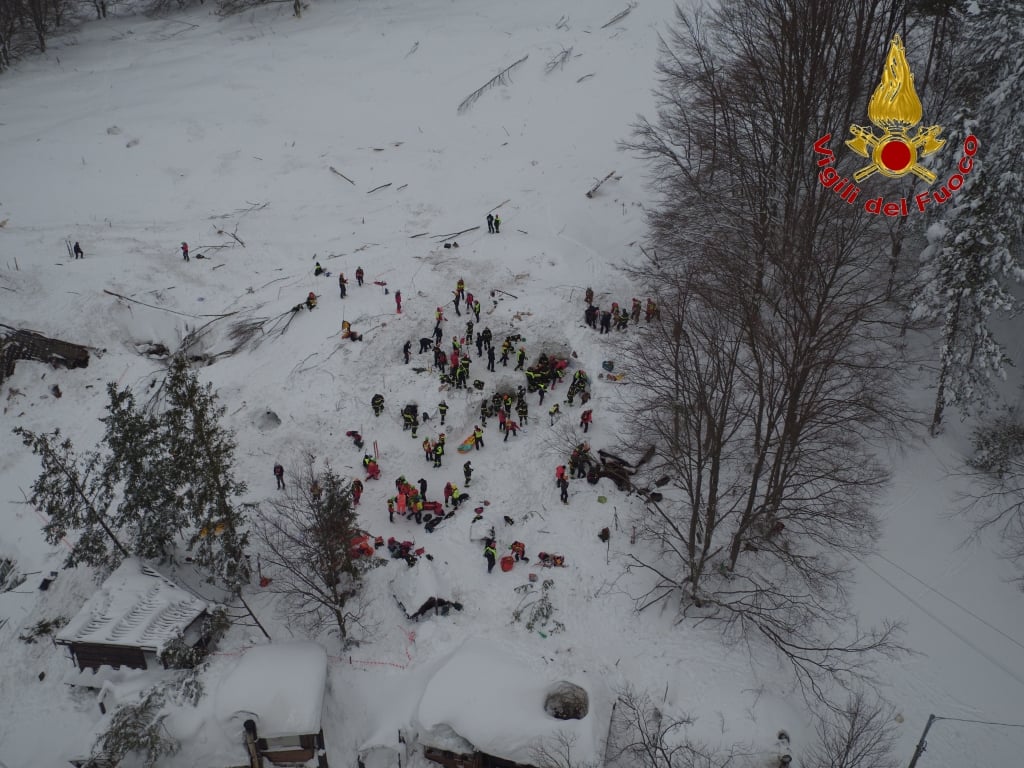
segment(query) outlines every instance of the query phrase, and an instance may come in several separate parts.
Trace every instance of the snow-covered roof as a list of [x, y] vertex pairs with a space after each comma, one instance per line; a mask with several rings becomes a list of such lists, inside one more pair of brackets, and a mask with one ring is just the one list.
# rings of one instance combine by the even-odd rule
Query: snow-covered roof
[[327, 672], [327, 654], [323, 647], [313, 642], [295, 642], [251, 647], [246, 651], [224, 678], [216, 693], [217, 713], [225, 721], [252, 719], [256, 722], [258, 735], [262, 738], [315, 734], [320, 731]]
[[457, 751], [464, 750], [463, 740], [469, 742], [479, 751], [512, 761], [530, 763], [534, 749], [561, 733], [574, 741], [573, 751], [583, 763], [600, 759], [600, 729], [593, 711], [581, 720], [559, 720], [547, 714], [544, 707], [546, 696], [554, 683], [509, 648], [490, 640], [470, 638], [440, 667], [427, 684], [419, 704], [417, 715], [420, 726], [420, 741], [430, 746]]
[[138, 558], [128, 558], [110, 575], [79, 611], [55, 637], [60, 644], [86, 643], [141, 648], [145, 650], [158, 652], [209, 608], [208, 603], [174, 584]]
[[400, 569], [397, 575], [391, 581], [392, 592], [408, 617], [414, 617], [431, 597], [452, 601], [451, 588], [441, 576], [433, 562], [421, 557], [414, 566], [409, 567], [402, 561], [394, 561]]

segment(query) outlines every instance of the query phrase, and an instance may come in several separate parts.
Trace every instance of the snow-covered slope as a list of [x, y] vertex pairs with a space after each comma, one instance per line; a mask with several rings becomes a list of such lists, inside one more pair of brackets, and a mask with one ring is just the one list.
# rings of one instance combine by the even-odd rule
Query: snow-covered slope
[[[650, 112], [657, 37], [673, 11], [669, 0], [642, 0], [623, 21], [601, 28], [626, 5], [620, 0], [565, 4], [534, 0], [502, 4], [455, 0], [314, 3], [300, 20], [278, 5], [221, 21], [202, 8], [170, 18], [125, 17], [85, 25], [0, 79], [0, 287], [0, 320], [101, 349], [86, 370], [61, 371], [25, 362], [3, 387], [0, 451], [0, 556], [14, 556], [25, 572], [57, 569], [64, 549], [44, 546], [38, 514], [22, 501], [38, 466], [9, 430], [61, 428], [84, 447], [97, 439], [107, 381], [145, 389], [161, 366], [137, 353], [137, 344], [178, 345], [185, 334], [225, 312], [272, 319], [317, 292], [319, 309], [297, 314], [287, 332], [201, 370], [218, 388], [239, 442], [239, 468], [256, 501], [274, 494], [273, 463], [297, 462], [309, 450], [355, 478], [361, 456], [344, 433], [355, 428], [379, 447], [384, 477], [368, 486], [361, 505], [364, 526], [374, 534], [413, 539], [433, 556], [465, 610], [410, 626], [389, 594], [398, 560], [370, 576], [377, 623], [373, 642], [344, 655], [329, 637], [330, 675], [324, 725], [331, 764], [352, 765], [356, 748], [416, 718], [415, 707], [432, 674], [469, 637], [510, 642], [554, 678], [599, 680], [601, 696], [627, 683], [648, 691], [670, 712], [696, 716], [695, 735], [712, 744], [748, 743], [769, 765], [778, 728], [809, 739], [800, 700], [774, 655], [723, 647], [712, 630], [631, 608], [643, 582], [621, 575], [636, 503], [607, 484], [572, 483], [568, 508], [559, 503], [553, 477], [579, 410], [571, 407], [553, 429], [533, 394], [528, 427], [504, 444], [493, 422], [474, 463], [469, 505], [430, 535], [403, 519], [389, 525], [384, 502], [397, 475], [427, 478], [432, 499], [449, 479], [462, 485], [462, 457], [452, 449], [477, 423], [480, 393], [441, 392], [416, 350], [460, 277], [484, 305], [477, 330], [523, 334], [529, 355], [570, 348], [595, 383], [593, 445], [621, 450], [611, 405], [627, 391], [595, 378], [602, 360], [616, 357], [614, 345], [582, 326], [582, 292], [592, 285], [600, 302], [627, 305], [635, 292], [615, 270], [644, 235], [645, 168], [616, 149], [637, 112]], [[966, 528], [948, 517], [956, 487], [943, 476], [953, 450], [941, 442], [900, 456], [889, 506], [885, 556], [1000, 628], [1007, 640], [886, 562], [868, 561], [858, 598], [867, 616], [905, 617], [911, 645], [927, 653], [884, 671], [903, 718], [901, 743], [908, 756], [928, 713], [1002, 721], [1024, 711], [1021, 601], [985, 549], [957, 550]], [[0, 762], [10, 766], [54, 765], [88, 748], [99, 713], [90, 699], [61, 684], [72, 664], [47, 642], [25, 646], [16, 636], [41, 618], [73, 614], [95, 587], [86, 572], [63, 572], [47, 593], [35, 590], [38, 575], [0, 601]], [[479, 544], [469, 540], [471, 510], [485, 499], [502, 549], [519, 538], [532, 556], [541, 550], [565, 554], [569, 568], [545, 571], [564, 633], [541, 635], [511, 621], [529, 567], [487, 575]], [[933, 730], [927, 759], [937, 764], [1014, 765], [1024, 737], [942, 722]], [[413, 401], [433, 415], [442, 396], [448, 403], [449, 453], [441, 470], [425, 464], [419, 441], [440, 431], [435, 416], [415, 441], [401, 429], [400, 406]], [[268, 594], [254, 589], [252, 604], [277, 640], [294, 634]], [[459, 102], [524, 55], [506, 83], [488, 90], [460, 115]], [[493, 388], [520, 382], [510, 366], [490, 375], [476, 359], [470, 374]], [[204, 350], [214, 354], [231, 346], [220, 320], [206, 339]], [[261, 639], [255, 629], [234, 630], [227, 653]], [[501, 234], [488, 235], [483, 216], [495, 207], [504, 219]], [[447, 304], [446, 341], [466, 327]], [[368, 401], [376, 391], [386, 398], [386, 415], [374, 420]], [[343, 319], [366, 337], [362, 344], [339, 339]], [[86, 259], [70, 261], [64, 239], [81, 242]], [[613, 169], [617, 174], [590, 200], [583, 193]], [[571, 47], [565, 66], [546, 74], [546, 62]], [[441, 236], [473, 228], [457, 237], [459, 249], [442, 249]], [[347, 299], [336, 295], [339, 271], [350, 279]], [[401, 345], [413, 341], [413, 364], [402, 365]], [[605, 525], [613, 529], [609, 550], [596, 537]], [[192, 262], [181, 261], [179, 242], [191, 244]], [[314, 256], [333, 276], [313, 277]], [[367, 285], [355, 286], [356, 267], [366, 269]], [[403, 313], [395, 314], [394, 291], [403, 292]], [[268, 427], [268, 409], [282, 422]]]

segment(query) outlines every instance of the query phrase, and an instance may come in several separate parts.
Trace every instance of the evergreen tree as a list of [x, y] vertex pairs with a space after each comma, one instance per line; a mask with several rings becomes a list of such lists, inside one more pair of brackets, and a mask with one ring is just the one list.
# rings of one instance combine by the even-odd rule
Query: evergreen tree
[[107, 462], [99, 451], [92, 451], [79, 458], [69, 438], [62, 438], [59, 429], [51, 433], [36, 433], [18, 426], [14, 431], [41, 461], [43, 470], [33, 483], [30, 502], [47, 517], [42, 530], [46, 541], [53, 545], [61, 544], [72, 531], [78, 540], [65, 559], [65, 567], [73, 567], [79, 564], [113, 568], [130, 552], [116, 534], [116, 523], [110, 516], [110, 508], [114, 495], [113, 484], [105, 471]]
[[233, 472], [235, 442], [230, 432], [220, 423], [226, 408], [217, 404], [217, 397], [211, 385], [201, 385], [183, 356], [178, 356], [172, 362], [164, 387], [165, 407], [159, 417], [164, 446], [169, 458], [167, 472], [176, 484], [180, 508], [193, 527], [188, 545], [197, 563], [206, 568], [213, 577], [219, 578], [235, 592], [250, 580], [250, 570], [244, 554], [249, 535], [242, 530], [249, 505], [239, 505], [235, 501], [247, 491], [246, 483], [235, 479]]
[[184, 358], [175, 358], [161, 389], [163, 399], [148, 411], [138, 406], [132, 391], [109, 384], [105, 434], [99, 447], [82, 457], [76, 456], [70, 439], [62, 439], [59, 430], [46, 435], [19, 428], [14, 431], [42, 461], [42, 471], [33, 485], [32, 503], [49, 517], [43, 531], [48, 543], [57, 544], [71, 532], [79, 538], [66, 563], [113, 567], [130, 554], [149, 559], [171, 559], [178, 536], [185, 536], [197, 562], [236, 593], [250, 578], [245, 552], [248, 539], [244, 530], [246, 505], [236, 503], [247, 487], [233, 476], [235, 442], [221, 422], [225, 409], [219, 406], [211, 385], [201, 386]]
[[104, 473], [109, 482], [120, 484], [121, 500], [113, 517], [115, 528], [126, 532], [133, 553], [141, 557], [165, 561], [172, 557], [177, 538], [187, 525], [187, 518], [182, 509], [177, 489], [180, 482], [173, 472], [175, 465], [169, 453], [164, 430], [158, 417], [139, 408], [130, 389], [119, 390], [112, 382], [108, 387], [108, 416], [101, 420], [107, 427], [102, 441], [109, 452]]
[[963, 412], [986, 401], [994, 378], [1002, 376], [1010, 360], [992, 332], [992, 315], [1013, 312], [1019, 305], [1009, 289], [1010, 282], [1024, 282], [1022, 215], [1024, 208], [1024, 158], [1019, 149], [1024, 143], [1024, 117], [1019, 104], [1019, 94], [1024, 92], [1024, 8], [1011, 0], [994, 0], [966, 13], [960, 36], [961, 54], [958, 125], [951, 137], [950, 163], [960, 162], [963, 138], [977, 132], [981, 146], [968, 173], [959, 168], [965, 182], [944, 211], [944, 219], [929, 229], [929, 246], [925, 251], [924, 281], [913, 311], [914, 317], [941, 322], [939, 378], [931, 428], [933, 435], [939, 430], [946, 405], [954, 405]]

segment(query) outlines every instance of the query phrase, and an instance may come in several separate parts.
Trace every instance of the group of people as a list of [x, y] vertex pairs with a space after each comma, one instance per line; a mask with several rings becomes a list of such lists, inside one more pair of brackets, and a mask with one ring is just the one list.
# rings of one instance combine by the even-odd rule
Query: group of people
[[631, 308], [627, 310], [616, 302], [612, 302], [609, 308], [604, 310], [599, 309], [594, 303], [594, 293], [592, 288], [587, 287], [584, 298], [586, 305], [584, 316], [585, 321], [588, 326], [599, 331], [600, 334], [610, 333], [613, 327], [617, 330], [626, 331], [630, 320], [635, 324], [639, 324], [642, 313], [646, 323], [661, 316], [656, 302], [648, 297], [645, 307], [636, 297], [632, 298]]

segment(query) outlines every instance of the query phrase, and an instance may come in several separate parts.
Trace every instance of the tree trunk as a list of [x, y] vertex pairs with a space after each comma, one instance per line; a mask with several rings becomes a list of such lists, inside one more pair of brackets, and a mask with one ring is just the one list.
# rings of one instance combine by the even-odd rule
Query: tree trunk
[[959, 331], [960, 317], [962, 298], [962, 292], [958, 292], [957, 297], [951, 315], [945, 326], [943, 336], [943, 347], [940, 357], [941, 361], [937, 387], [936, 399], [932, 422], [929, 431], [931, 436], [935, 437], [939, 434], [944, 412], [945, 402], [945, 393], [950, 364], [950, 355]]

